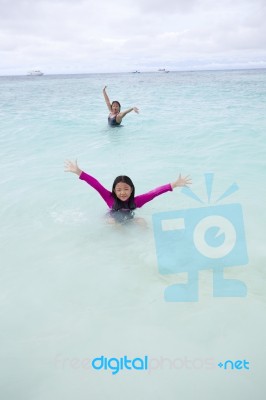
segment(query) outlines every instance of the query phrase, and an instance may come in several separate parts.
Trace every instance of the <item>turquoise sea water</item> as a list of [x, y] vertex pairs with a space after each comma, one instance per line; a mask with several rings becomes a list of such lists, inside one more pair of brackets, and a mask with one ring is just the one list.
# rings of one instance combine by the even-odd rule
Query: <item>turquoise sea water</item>
[[[225, 396], [239, 400], [247, 392], [254, 400], [261, 399], [266, 386], [263, 377], [266, 329], [265, 318], [265, 226], [266, 82], [266, 70], [237, 71], [76, 75], [32, 77], [0, 77], [0, 145], [1, 279], [0, 283], [1, 319], [2, 398], [7, 400], [86, 399], [115, 399], [122, 395], [130, 399], [194, 399], [194, 381], [200, 398], [221, 400]], [[159, 212], [199, 207], [198, 203], [182, 194], [179, 189], [159, 197], [135, 213], [146, 220], [147, 228], [131, 225], [118, 228], [106, 224], [103, 217], [107, 207], [97, 193], [73, 174], [63, 173], [64, 159], [77, 159], [81, 168], [94, 176], [110, 189], [116, 175], [125, 174], [131, 177], [139, 194], [176, 179], [179, 173], [190, 174], [193, 180], [193, 191], [208, 205], [204, 177], [204, 173], [215, 173], [211, 204], [233, 183], [237, 183], [239, 190], [219, 204], [238, 203], [242, 206], [249, 259], [248, 265], [227, 268], [228, 277], [243, 280], [248, 290], [246, 298], [213, 298], [212, 293], [212, 271], [201, 271], [199, 280], [200, 298], [196, 303], [168, 303], [163, 300], [164, 289], [169, 285], [186, 280], [186, 274], [165, 276], [159, 273], [154, 242], [152, 215]], [[133, 358], [148, 355], [153, 361], [153, 369], [146, 373], [142, 371], [124, 371], [114, 376], [108, 371], [93, 371], [85, 360], [100, 356], [119, 357], [127, 354]], [[106, 85], [111, 100], [119, 100], [123, 109], [138, 106], [141, 114], [130, 113], [124, 118], [122, 128], [110, 128], [107, 124], [108, 111], [102, 97], [102, 88]], [[216, 367], [218, 362], [228, 359], [249, 359], [252, 366], [251, 371], [224, 371]], [[185, 363], [173, 364], [175, 360], [199, 360], [188, 367]]]

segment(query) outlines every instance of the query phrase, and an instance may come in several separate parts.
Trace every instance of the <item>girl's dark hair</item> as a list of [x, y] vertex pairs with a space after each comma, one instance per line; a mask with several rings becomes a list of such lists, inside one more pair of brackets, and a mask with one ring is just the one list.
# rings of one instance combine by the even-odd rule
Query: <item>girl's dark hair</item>
[[[114, 203], [112, 209], [117, 211], [123, 208], [127, 208], [131, 210], [135, 209], [136, 207], [134, 200], [135, 192], [135, 188], [133, 183], [131, 179], [127, 176], [119, 176], [114, 180], [112, 188], [112, 195], [114, 199]], [[119, 199], [118, 198], [115, 193], [115, 188], [117, 184], [122, 182], [127, 184], [131, 187], [132, 191], [130, 196], [127, 202], [126, 207], [124, 202], [123, 202]]]
[[111, 104], [112, 107], [114, 103], [117, 103], [119, 107], [119, 112], [121, 109], [121, 104], [117, 101], [113, 101]]

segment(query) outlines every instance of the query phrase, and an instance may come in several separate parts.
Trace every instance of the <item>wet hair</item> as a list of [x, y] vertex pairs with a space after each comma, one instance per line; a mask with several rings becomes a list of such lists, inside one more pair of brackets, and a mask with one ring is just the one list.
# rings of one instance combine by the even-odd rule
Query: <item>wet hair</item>
[[[112, 188], [112, 195], [114, 199], [114, 203], [112, 209], [113, 210], [117, 211], [124, 208], [127, 208], [131, 210], [135, 209], [136, 207], [134, 200], [135, 192], [135, 188], [133, 183], [131, 179], [127, 176], [122, 175], [115, 178]], [[121, 201], [116, 195], [115, 190], [116, 185], [120, 182], [125, 183], [131, 187], [132, 191], [130, 196], [126, 203], [126, 207], [125, 206], [125, 202]]]
[[115, 102], [116, 103], [117, 103], [119, 107], [119, 112], [121, 109], [121, 104], [117, 101], [113, 101], [111, 104], [111, 108]]

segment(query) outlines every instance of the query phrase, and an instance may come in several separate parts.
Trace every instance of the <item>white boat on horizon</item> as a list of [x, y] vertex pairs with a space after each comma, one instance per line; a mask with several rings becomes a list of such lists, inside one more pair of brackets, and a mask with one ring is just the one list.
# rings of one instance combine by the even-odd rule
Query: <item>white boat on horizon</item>
[[168, 72], [170, 71], [165, 69], [165, 68], [162, 68], [158, 69], [158, 72], [170, 73]]
[[28, 75], [31, 76], [41, 76], [45, 74], [41, 71], [39, 70], [38, 70], [32, 70], [28, 72]]

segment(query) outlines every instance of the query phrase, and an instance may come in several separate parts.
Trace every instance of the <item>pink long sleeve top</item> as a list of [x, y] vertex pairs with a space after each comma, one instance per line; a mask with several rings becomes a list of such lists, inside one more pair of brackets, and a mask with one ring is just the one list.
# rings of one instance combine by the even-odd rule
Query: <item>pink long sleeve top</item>
[[[82, 171], [82, 172], [78, 178], [86, 182], [96, 190], [101, 196], [106, 203], [109, 208], [112, 209], [114, 203], [114, 199], [111, 192], [104, 187], [102, 185], [100, 182], [90, 175]], [[173, 190], [170, 183], [165, 185], [158, 187], [144, 194], [140, 195], [134, 197], [134, 201], [137, 209], [139, 208], [156, 197], [166, 192]]]

